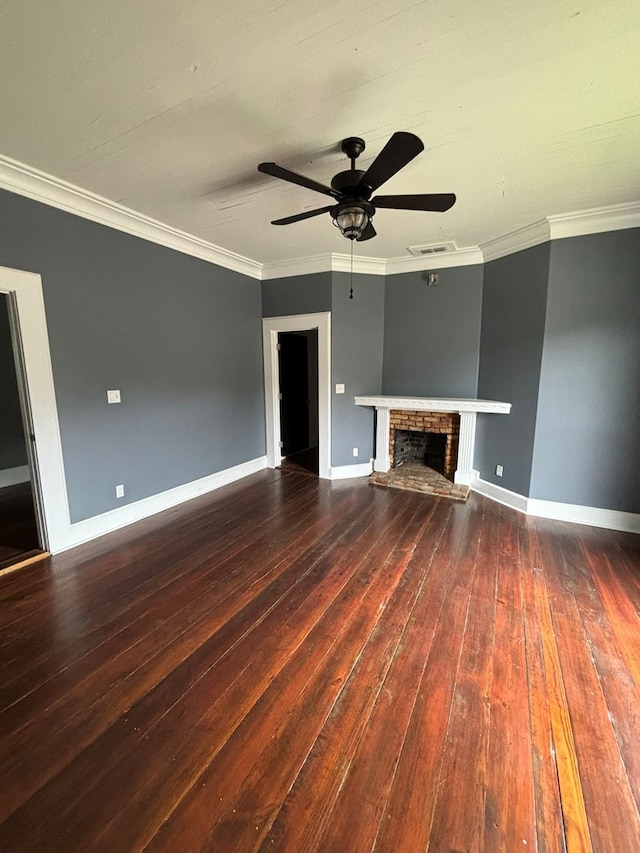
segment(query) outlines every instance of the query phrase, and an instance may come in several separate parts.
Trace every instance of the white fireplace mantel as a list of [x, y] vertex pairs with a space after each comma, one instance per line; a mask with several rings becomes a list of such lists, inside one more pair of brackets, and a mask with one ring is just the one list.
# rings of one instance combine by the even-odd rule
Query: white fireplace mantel
[[374, 461], [374, 471], [385, 472], [390, 469], [389, 440], [390, 410], [415, 411], [450, 412], [460, 414], [460, 428], [457, 467], [454, 477], [455, 483], [470, 485], [474, 479], [473, 465], [476, 419], [477, 413], [509, 414], [512, 403], [468, 398], [438, 398], [375, 396], [356, 396], [354, 401], [358, 406], [375, 407], [377, 414], [376, 437], [376, 457]]

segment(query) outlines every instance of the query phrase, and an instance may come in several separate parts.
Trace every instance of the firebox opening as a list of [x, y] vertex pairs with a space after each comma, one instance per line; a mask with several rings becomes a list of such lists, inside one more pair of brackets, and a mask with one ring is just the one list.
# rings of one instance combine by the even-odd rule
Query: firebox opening
[[445, 474], [445, 460], [447, 436], [443, 434], [396, 429], [394, 437], [393, 460], [393, 467], [396, 468], [407, 462], [420, 463], [434, 470], [443, 475]]

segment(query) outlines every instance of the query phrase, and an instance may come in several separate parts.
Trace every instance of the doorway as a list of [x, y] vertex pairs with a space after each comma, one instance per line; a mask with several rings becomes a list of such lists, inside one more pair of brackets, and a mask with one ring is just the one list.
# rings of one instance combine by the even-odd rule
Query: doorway
[[279, 332], [278, 339], [280, 401], [280, 421], [282, 465], [286, 467], [302, 469], [318, 475], [318, 329], [290, 332]]
[[33, 469], [29, 419], [26, 400], [26, 391], [20, 356], [19, 336], [13, 308], [9, 294], [0, 293], [0, 397], [2, 413], [0, 420], [0, 571], [35, 559], [45, 553], [44, 542], [38, 509], [37, 481]]
[[318, 388], [317, 392], [318, 466], [318, 475], [324, 479], [331, 479], [330, 459], [331, 453], [331, 406], [330, 383], [331, 372], [330, 333], [330, 312], [263, 318], [263, 349], [265, 384], [265, 407], [267, 466], [275, 469], [281, 465], [283, 457], [281, 422], [279, 337], [280, 333], [316, 331], [317, 344], [317, 366]]

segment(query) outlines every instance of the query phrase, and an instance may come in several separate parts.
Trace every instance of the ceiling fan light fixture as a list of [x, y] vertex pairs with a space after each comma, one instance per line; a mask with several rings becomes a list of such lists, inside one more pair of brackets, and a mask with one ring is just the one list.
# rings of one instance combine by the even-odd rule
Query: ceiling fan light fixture
[[335, 225], [340, 228], [342, 235], [348, 239], [353, 240], [360, 238], [367, 227], [373, 210], [369, 204], [365, 203], [347, 203], [337, 206], [331, 213]]

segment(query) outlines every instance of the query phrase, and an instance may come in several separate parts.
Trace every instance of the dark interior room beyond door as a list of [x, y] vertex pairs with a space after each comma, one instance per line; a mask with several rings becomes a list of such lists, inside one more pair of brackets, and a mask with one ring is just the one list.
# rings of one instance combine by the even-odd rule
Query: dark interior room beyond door
[[281, 444], [281, 452], [286, 465], [295, 465], [317, 474], [318, 470], [318, 344], [317, 329], [292, 332], [280, 332], [278, 338]]
[[42, 554], [35, 506], [32, 475], [19, 387], [20, 375], [15, 361], [11, 327], [9, 297], [0, 292], [0, 572]]

